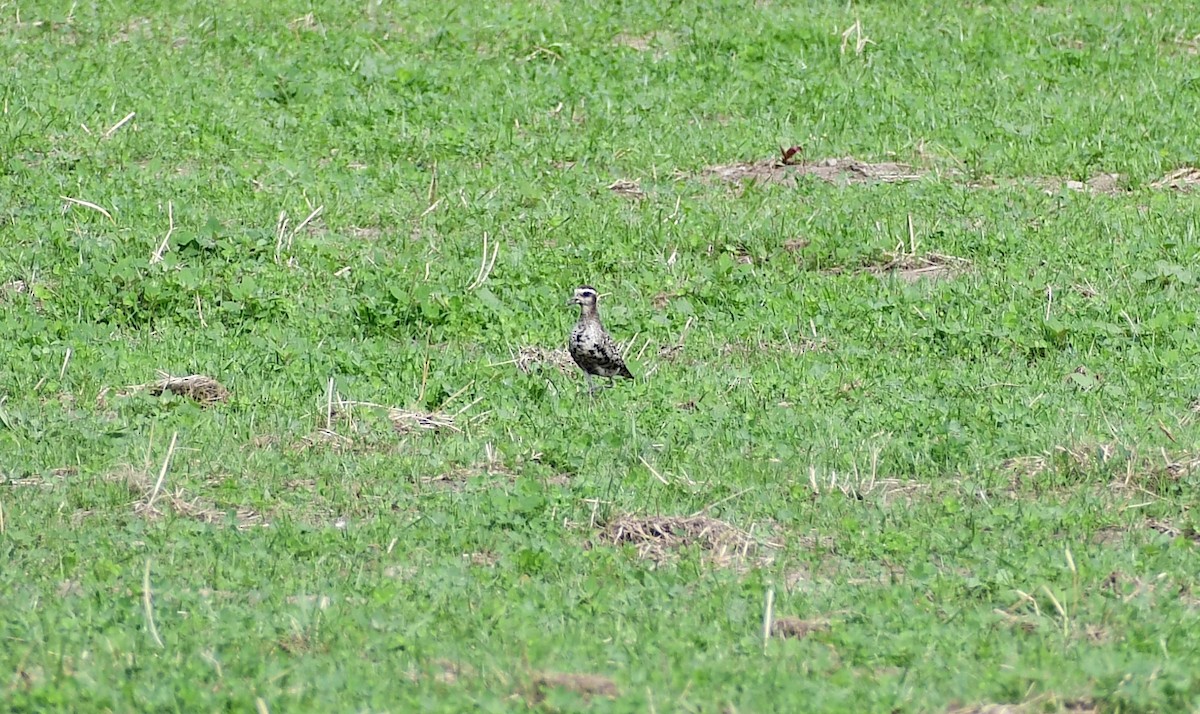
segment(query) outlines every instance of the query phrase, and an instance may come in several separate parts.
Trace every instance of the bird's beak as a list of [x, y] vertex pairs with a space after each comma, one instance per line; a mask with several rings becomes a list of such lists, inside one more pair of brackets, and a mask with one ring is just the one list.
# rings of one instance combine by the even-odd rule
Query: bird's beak
[[572, 297], [567, 301], [566, 306], [576, 305], [580, 304], [578, 298], [574, 297]]

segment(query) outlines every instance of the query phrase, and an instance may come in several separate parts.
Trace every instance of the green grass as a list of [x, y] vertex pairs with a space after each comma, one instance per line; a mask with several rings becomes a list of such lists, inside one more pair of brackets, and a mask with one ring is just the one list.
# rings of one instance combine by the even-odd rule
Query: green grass
[[[0, 13], [0, 318], [0, 688], [13, 711], [438, 711], [489, 710], [920, 712], [995, 703], [1042, 711], [1200, 711], [1200, 550], [1195, 505], [1200, 287], [1195, 196], [1151, 185], [1167, 172], [1196, 163], [1197, 27], [1192, 3], [868, 3], [712, 2], [528, 3], [109, 3], [8, 3]], [[576, 316], [564, 301], [583, 282], [599, 287], [607, 327], [631, 346], [635, 381], [588, 398], [580, 374], [511, 363], [522, 347], [559, 348]], [[706, 166], [760, 160], [798, 143], [807, 157], [907, 162], [931, 173], [907, 184], [730, 184], [700, 176]], [[702, 514], [747, 535], [744, 550], [688, 544], [661, 557], [605, 542], [606, 528], [623, 518]], [[229, 402], [205, 408], [184, 397], [130, 388], [158, 379], [158, 372], [211, 375], [231, 390]], [[967, 262], [943, 281], [874, 274], [900, 248], [911, 256], [947, 255]], [[456, 415], [456, 429], [399, 431], [370, 404]], [[610, 699], [535, 684], [545, 672], [602, 675], [620, 691]], [[823, 624], [808, 637], [762, 639], [768, 592], [776, 615]], [[1113, 196], [1061, 188], [1105, 171], [1122, 175]], [[484, 237], [497, 249], [494, 268], [477, 287]], [[619, 179], [638, 182], [640, 200], [606, 189]]]

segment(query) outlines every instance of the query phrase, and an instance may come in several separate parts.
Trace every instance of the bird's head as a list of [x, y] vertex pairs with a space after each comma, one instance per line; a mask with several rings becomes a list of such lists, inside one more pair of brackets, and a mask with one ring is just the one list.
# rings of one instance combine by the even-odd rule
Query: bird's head
[[589, 286], [582, 286], [575, 289], [573, 296], [568, 301], [567, 305], [579, 305], [585, 310], [594, 310], [596, 306], [598, 298], [598, 294], [596, 290]]

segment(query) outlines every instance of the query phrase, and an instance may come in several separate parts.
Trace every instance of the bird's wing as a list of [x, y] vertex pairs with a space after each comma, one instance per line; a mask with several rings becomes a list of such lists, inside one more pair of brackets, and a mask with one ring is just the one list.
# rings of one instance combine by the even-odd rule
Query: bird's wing
[[617, 367], [622, 374], [632, 377], [624, 362], [619, 347], [614, 339], [606, 332], [604, 332], [601, 344], [601, 351], [605, 358], [613, 365]]

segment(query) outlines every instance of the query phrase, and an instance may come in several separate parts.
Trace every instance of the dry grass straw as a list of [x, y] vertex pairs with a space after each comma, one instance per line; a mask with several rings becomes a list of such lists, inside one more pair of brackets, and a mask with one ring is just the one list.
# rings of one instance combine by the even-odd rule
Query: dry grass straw
[[866, 268], [867, 272], [878, 275], [893, 274], [897, 277], [908, 282], [943, 279], [949, 277], [970, 267], [970, 261], [953, 256], [934, 252], [917, 255], [905, 252], [901, 250], [888, 254], [884, 262]]
[[639, 200], [645, 197], [645, 193], [641, 188], [638, 182], [625, 179], [619, 179], [605, 187], [609, 190], [615, 193], [635, 200]]
[[705, 552], [707, 561], [719, 566], [735, 565], [753, 559], [759, 564], [769, 563], [774, 556], [768, 551], [782, 547], [774, 543], [759, 543], [748, 533], [717, 519], [700, 514], [689, 516], [642, 516], [626, 515], [618, 517], [605, 525], [596, 539], [600, 544], [616, 546], [628, 544], [635, 546], [639, 557], [660, 564], [669, 560], [674, 552], [689, 546], [697, 546]]
[[[114, 477], [125, 482], [134, 497], [132, 508], [135, 514], [148, 520], [157, 520], [165, 516], [168, 511], [179, 517], [210, 524], [224, 523], [227, 517], [227, 511], [199, 498], [189, 496], [182, 488], [165, 488], [165, 481], [176, 449], [177, 437], [175, 433], [155, 480], [151, 481], [150, 472], [146, 469], [140, 470], [130, 467], [118, 471]], [[267, 525], [261, 515], [252, 509], [238, 508], [233, 515], [239, 531]]]
[[1158, 180], [1151, 183], [1150, 187], [1158, 189], [1169, 189], [1186, 192], [1195, 190], [1200, 187], [1200, 168], [1185, 166], [1170, 172]]
[[547, 368], [556, 369], [565, 374], [571, 374], [576, 368], [567, 348], [547, 348], [535, 346], [520, 347], [510, 360], [489, 365], [493, 367], [515, 364], [520, 371], [527, 374], [531, 373], [536, 369]]
[[61, 199], [69, 203], [90, 209], [103, 215], [111, 222], [115, 223], [115, 219], [107, 210], [95, 203], [88, 201], [60, 195]]

